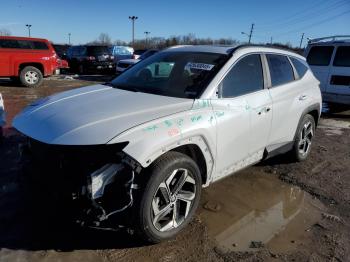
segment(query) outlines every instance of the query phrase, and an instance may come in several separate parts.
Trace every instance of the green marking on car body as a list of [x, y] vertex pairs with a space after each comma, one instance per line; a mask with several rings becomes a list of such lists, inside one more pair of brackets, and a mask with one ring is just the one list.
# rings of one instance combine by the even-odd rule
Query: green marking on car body
[[166, 126], [167, 127], [171, 127], [172, 126], [172, 122], [169, 120], [165, 120], [164, 123]]
[[153, 125], [148, 127], [147, 127], [142, 130], [146, 131], [154, 131], [159, 127], [157, 125]]
[[201, 120], [202, 118], [202, 116], [200, 115], [196, 115], [198, 116], [192, 116], [191, 119], [192, 122], [197, 122]]
[[202, 109], [210, 106], [209, 100], [208, 99], [204, 99], [202, 100], [196, 100], [196, 104], [194, 105], [193, 109], [197, 110], [198, 109]]
[[183, 124], [184, 120], [185, 119], [181, 118], [177, 120], [176, 119], [176, 123], [180, 128]]

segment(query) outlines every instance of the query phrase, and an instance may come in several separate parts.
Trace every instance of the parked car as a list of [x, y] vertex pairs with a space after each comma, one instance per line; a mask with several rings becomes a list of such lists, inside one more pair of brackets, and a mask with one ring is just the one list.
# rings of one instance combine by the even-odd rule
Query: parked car
[[62, 59], [66, 59], [67, 55], [67, 52], [70, 47], [71, 47], [71, 45], [65, 44], [53, 44], [53, 46], [55, 50], [57, 55]]
[[[235, 47], [195, 46], [183, 46], [167, 49], [139, 62], [109, 83], [71, 90], [35, 102], [14, 118], [13, 127], [28, 137], [28, 150], [32, 155], [32, 164], [38, 163], [38, 172], [34, 172], [41, 182], [48, 178], [50, 191], [72, 197], [76, 203], [82, 202], [78, 221], [82, 224], [105, 228], [131, 227], [141, 236], [152, 243], [173, 237], [189, 223], [199, 203], [202, 188], [235, 172], [269, 157], [286, 152], [296, 161], [305, 160], [310, 153], [316, 126], [319, 120], [322, 104], [319, 82], [312, 73], [303, 57], [292, 52], [263, 46], [242, 45]], [[57, 175], [60, 184], [51, 183]], [[51, 172], [46, 172], [44, 162]], [[54, 172], [53, 166], [60, 167]]]
[[69, 65], [67, 61], [65, 60], [67, 57], [67, 51], [71, 45], [63, 44], [53, 44], [53, 46], [55, 50], [58, 57], [58, 66], [60, 70], [60, 73], [64, 72], [69, 69]]
[[158, 52], [158, 50], [150, 49], [152, 50], [148, 50], [141, 55], [138, 59], [127, 59], [121, 60], [117, 63], [116, 70], [117, 74], [122, 72], [124, 71], [131, 66], [148, 57], [149, 57]]
[[305, 54], [308, 63], [315, 76], [317, 77], [321, 84], [320, 84], [323, 100], [331, 106], [336, 105], [350, 105], [350, 35], [346, 36], [334, 36], [315, 39], [310, 40], [306, 49]]
[[124, 59], [128, 59], [132, 58], [134, 51], [135, 50], [131, 47], [125, 46], [112, 46], [111, 49], [112, 54], [114, 57], [114, 61], [117, 65], [117, 62]]
[[3, 138], [3, 126], [6, 124], [5, 111], [4, 103], [1, 93], [0, 94], [0, 142]]
[[59, 69], [63, 62], [57, 55], [51, 43], [45, 39], [8, 36], [0, 36], [0, 77], [11, 77], [14, 81], [19, 79], [22, 84], [28, 87], [36, 87], [41, 84], [44, 77], [59, 73]]
[[147, 51], [147, 49], [137, 49], [139, 50], [135, 50], [133, 54], [133, 57], [131, 58], [135, 59], [139, 59], [139, 58], [143, 53]]
[[113, 72], [114, 74], [115, 68], [114, 57], [109, 46], [99, 45], [90, 45], [86, 46], [82, 45], [73, 46], [68, 49], [67, 54], [67, 58], [70, 68], [74, 71], [83, 74], [93, 72]]

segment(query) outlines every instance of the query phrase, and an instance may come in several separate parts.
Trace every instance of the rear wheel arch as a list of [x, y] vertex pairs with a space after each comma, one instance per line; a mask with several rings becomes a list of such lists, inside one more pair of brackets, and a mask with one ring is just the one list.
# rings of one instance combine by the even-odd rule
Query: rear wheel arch
[[306, 115], [308, 114], [312, 116], [314, 119], [316, 127], [317, 127], [319, 121], [320, 115], [320, 105], [321, 104], [317, 103], [310, 106], [309, 106], [304, 110], [299, 119], [298, 125], [294, 128], [296, 128], [295, 133], [293, 140], [294, 141], [297, 135], [298, 128], [303, 120], [305, 116]]
[[31, 62], [27, 63], [22, 63], [18, 65], [18, 75], [20, 75], [20, 73], [25, 67], [30, 66], [34, 67], [40, 70], [43, 76], [45, 75], [45, 71], [44, 66], [42, 63], [34, 62]]

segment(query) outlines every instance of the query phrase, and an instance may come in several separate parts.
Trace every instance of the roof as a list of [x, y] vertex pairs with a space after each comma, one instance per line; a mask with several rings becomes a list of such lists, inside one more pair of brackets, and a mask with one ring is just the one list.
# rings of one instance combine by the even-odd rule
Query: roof
[[308, 42], [308, 44], [325, 43], [338, 43], [349, 42], [350, 40], [350, 35], [335, 35], [333, 36], [324, 37], [320, 38], [310, 39]]
[[177, 51], [184, 52], [197, 52], [212, 53], [225, 54], [229, 54], [233, 51], [236, 46], [224, 46], [206, 45], [180, 45], [172, 47], [171, 47], [165, 50], [168, 51], [172, 51], [179, 52]]
[[48, 41], [47, 39], [39, 38], [27, 37], [11, 36], [0, 36], [0, 39], [6, 39], [21, 40], [37, 41]]
[[269, 45], [265, 45], [245, 44], [241, 44], [243, 45], [227, 46], [204, 45], [181, 45], [168, 48], [166, 51], [176, 52], [180, 51], [181, 52], [206, 52], [210, 53], [227, 54], [231, 54], [237, 50], [239, 49], [248, 48], [257, 48], [262, 49], [258, 51], [269, 52], [274, 52], [284, 54], [293, 55], [301, 58], [302, 56], [291, 50], [283, 48], [273, 46]]

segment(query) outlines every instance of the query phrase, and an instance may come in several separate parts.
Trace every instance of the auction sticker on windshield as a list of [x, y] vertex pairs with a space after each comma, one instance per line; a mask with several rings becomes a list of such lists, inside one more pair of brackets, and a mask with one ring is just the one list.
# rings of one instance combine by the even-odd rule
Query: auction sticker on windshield
[[185, 67], [185, 68], [192, 69], [197, 69], [209, 71], [215, 66], [211, 64], [199, 63], [188, 62]]

